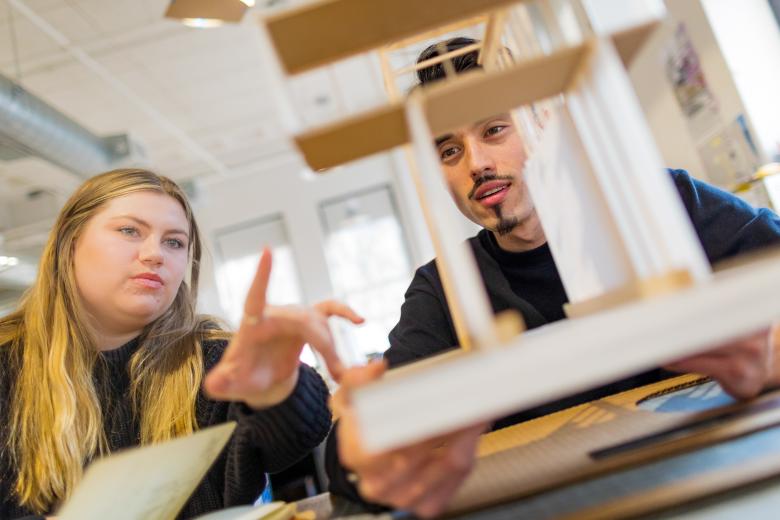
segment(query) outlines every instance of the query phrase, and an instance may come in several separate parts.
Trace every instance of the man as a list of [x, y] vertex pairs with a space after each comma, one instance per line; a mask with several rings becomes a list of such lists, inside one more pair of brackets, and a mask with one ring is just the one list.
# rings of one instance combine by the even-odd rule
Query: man
[[[522, 174], [525, 158], [523, 145], [509, 114], [500, 114], [434, 139], [453, 200], [466, 217], [485, 228], [470, 241], [495, 312], [513, 308], [521, 312], [529, 329], [565, 318], [562, 306], [568, 300]], [[385, 368], [379, 364], [349, 371], [334, 404], [342, 417], [329, 438], [327, 461], [333, 493], [410, 511], [426, 518], [442, 511], [472, 467], [478, 438], [488, 425], [479, 425], [389, 453], [370, 455], [362, 451], [348, 400], [349, 389], [380, 376]], [[674, 372], [696, 372], [711, 375], [733, 396], [748, 399], [767, 386], [780, 383], [780, 363], [775, 362], [774, 351], [780, 352], [780, 327], [770, 331], [764, 330], [716, 350], [530, 410], [526, 410], [491, 424], [496, 429], [668, 377]], [[670, 172], [711, 263], [772, 244], [780, 244], [780, 218], [769, 210], [756, 210], [729, 194], [695, 180], [682, 171]], [[436, 354], [457, 345], [457, 339], [435, 263], [431, 262], [418, 269], [406, 294], [399, 322], [390, 334], [391, 346], [384, 357], [391, 367]], [[476, 51], [453, 59], [457, 73], [478, 67]], [[444, 71], [440, 64], [419, 71], [420, 83], [425, 84], [443, 79]], [[476, 42], [467, 37], [446, 41], [448, 52]], [[421, 54], [417, 62], [439, 55], [435, 44]]]

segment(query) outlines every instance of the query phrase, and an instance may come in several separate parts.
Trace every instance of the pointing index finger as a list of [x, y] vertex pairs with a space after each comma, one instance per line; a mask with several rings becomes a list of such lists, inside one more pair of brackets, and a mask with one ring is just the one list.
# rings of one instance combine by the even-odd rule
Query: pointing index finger
[[270, 248], [266, 246], [262, 251], [257, 270], [249, 290], [245, 301], [244, 310], [245, 315], [257, 318], [262, 317], [266, 304], [266, 293], [269, 282], [272, 264], [272, 256]]

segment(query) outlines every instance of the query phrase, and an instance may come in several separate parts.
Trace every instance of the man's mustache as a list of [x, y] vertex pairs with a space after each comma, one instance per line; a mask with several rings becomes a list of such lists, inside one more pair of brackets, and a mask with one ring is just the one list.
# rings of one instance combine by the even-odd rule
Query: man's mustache
[[468, 194], [468, 199], [473, 199], [476, 192], [479, 187], [483, 184], [490, 181], [499, 180], [513, 181], [515, 179], [513, 177], [508, 175], [486, 174], [478, 178], [474, 181], [474, 185]]

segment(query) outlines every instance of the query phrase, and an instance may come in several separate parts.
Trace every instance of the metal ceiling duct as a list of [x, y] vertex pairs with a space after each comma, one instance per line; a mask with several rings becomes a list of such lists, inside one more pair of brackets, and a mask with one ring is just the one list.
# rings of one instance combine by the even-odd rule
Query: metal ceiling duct
[[114, 136], [104, 138], [96, 135], [24, 89], [21, 85], [0, 74], [0, 159], [9, 160], [31, 155], [41, 158], [85, 178], [111, 168], [117, 161], [128, 156], [131, 150], [130, 143], [126, 135]]

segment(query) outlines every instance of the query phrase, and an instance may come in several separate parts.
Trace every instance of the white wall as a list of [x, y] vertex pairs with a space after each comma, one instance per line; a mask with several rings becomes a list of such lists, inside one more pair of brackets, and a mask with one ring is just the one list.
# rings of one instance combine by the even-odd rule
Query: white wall
[[[219, 261], [215, 254], [215, 237], [219, 229], [276, 214], [283, 217], [295, 258], [305, 302], [311, 303], [330, 297], [332, 290], [324, 257], [323, 238], [318, 208], [322, 200], [392, 181], [387, 163], [380, 158], [358, 164], [359, 172], [355, 173], [355, 167], [344, 167], [322, 175], [303, 174], [304, 166], [296, 160], [277, 165], [275, 169], [232, 176], [224, 180], [215, 180], [201, 186], [196, 210], [210, 258], [204, 259], [201, 304], [204, 311], [221, 313], [221, 309], [210, 302], [218, 300], [215, 285], [213, 262]], [[258, 251], [264, 246], [258, 242]]]
[[676, 19], [666, 19], [661, 28], [656, 32], [636, 59], [630, 70], [630, 77], [662, 156], [669, 167], [686, 169], [696, 176], [706, 178], [704, 167], [696, 151], [696, 146], [688, 130], [685, 118], [677, 102], [671, 85], [665, 80], [664, 59], [664, 49], [676, 29]]
[[[392, 153], [379, 155], [319, 174], [308, 172], [302, 162], [292, 159], [264, 171], [248, 172], [223, 179], [214, 179], [200, 186], [195, 206], [196, 216], [201, 227], [206, 247], [201, 271], [200, 310], [222, 316], [214, 273], [214, 266], [219, 260], [216, 256], [215, 238], [218, 230], [271, 215], [281, 215], [284, 220], [295, 259], [305, 302], [312, 303], [334, 296], [324, 255], [324, 239], [318, 206], [324, 201], [377, 186], [390, 185], [397, 202], [402, 226], [409, 244], [412, 264], [415, 268], [433, 258], [434, 253], [402, 150], [398, 150]], [[453, 203], [453, 215], [443, 218], [457, 218], [461, 220], [464, 238], [475, 233], [477, 229], [456, 211]], [[264, 245], [258, 242], [257, 250]]]
[[587, 12], [594, 30], [598, 33], [607, 34], [663, 16], [665, 10], [663, 0], [581, 0]]
[[758, 144], [768, 159], [780, 155], [780, 78], [780, 28], [767, 0], [704, 0], [703, 6], [726, 63], [753, 123]]
[[[745, 114], [748, 120], [748, 126], [755, 137], [756, 133], [751, 121], [751, 115], [746, 109], [700, 0], [667, 0], [668, 15], [661, 28], [641, 51], [630, 69], [630, 76], [662, 155], [669, 167], [685, 168], [697, 177], [708, 179], [704, 165], [697, 152], [697, 144], [689, 132], [686, 119], [676, 100], [671, 83], [666, 77], [665, 64], [666, 52], [679, 22], [684, 23], [699, 58], [706, 81], [717, 102], [722, 122], [728, 124], [735, 120], [738, 115]], [[742, 7], [746, 2], [741, 1], [733, 3]], [[763, 111], [772, 108], [764, 106]]]

